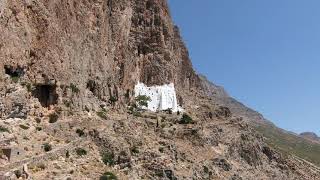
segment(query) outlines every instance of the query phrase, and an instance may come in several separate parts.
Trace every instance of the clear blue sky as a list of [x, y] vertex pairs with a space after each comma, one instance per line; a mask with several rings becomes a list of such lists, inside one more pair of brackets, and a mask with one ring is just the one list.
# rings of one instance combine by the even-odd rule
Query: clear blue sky
[[280, 127], [295, 132], [312, 131], [320, 135], [320, 0], [169, 0], [171, 13], [175, 22], [180, 28], [185, 41], [189, 49], [193, 64], [198, 72], [204, 74], [213, 82], [224, 87], [232, 96], [261, 113], [267, 118]]

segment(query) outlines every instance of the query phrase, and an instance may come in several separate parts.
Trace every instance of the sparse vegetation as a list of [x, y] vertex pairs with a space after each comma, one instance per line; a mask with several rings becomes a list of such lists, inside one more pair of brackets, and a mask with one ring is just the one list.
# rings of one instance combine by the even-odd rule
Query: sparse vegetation
[[173, 114], [173, 112], [171, 108], [168, 109], [163, 111], [169, 114]]
[[166, 124], [162, 123], [161, 126], [161, 128], [165, 128], [166, 126]]
[[33, 90], [33, 85], [29, 83], [25, 85], [27, 86], [26, 87], [28, 91], [28, 92], [32, 92]]
[[140, 152], [137, 146], [133, 146], [131, 149], [132, 154], [138, 154]]
[[11, 76], [11, 78], [14, 83], [18, 83], [20, 79], [20, 77], [18, 76]]
[[160, 147], [159, 150], [159, 152], [163, 153], [164, 151], [164, 147]]
[[77, 148], [76, 151], [77, 155], [79, 156], [83, 156], [87, 155], [87, 151], [85, 149], [81, 148]]
[[44, 145], [43, 143], [43, 148], [45, 152], [48, 152], [52, 150], [52, 145], [48, 144], [50, 143], [45, 143]]
[[118, 101], [118, 98], [114, 97], [116, 96], [111, 96], [109, 99], [109, 103], [113, 105]]
[[53, 123], [57, 122], [59, 117], [58, 114], [54, 113], [53, 113], [49, 115], [49, 123]]
[[113, 166], [115, 163], [114, 157], [115, 158], [113, 153], [105, 152], [107, 153], [103, 153], [102, 156], [102, 161], [103, 161], [105, 165]]
[[8, 132], [10, 131], [6, 128], [2, 126], [0, 126], [0, 132]]
[[179, 122], [181, 124], [189, 124], [193, 123], [193, 119], [187, 114], [183, 114], [183, 115]]
[[271, 125], [261, 125], [263, 126], [258, 126], [254, 128], [263, 135], [263, 136], [267, 138], [267, 143], [272, 147], [278, 150], [284, 154], [284, 155], [291, 154], [296, 155], [296, 156], [306, 160], [315, 164], [319, 166], [320, 164], [320, 144], [314, 143], [292, 134], [286, 133], [279, 129]]
[[97, 114], [100, 118], [105, 119], [107, 119], [106, 110], [100, 110], [102, 111], [98, 111]]
[[15, 170], [14, 173], [16, 177], [20, 179], [22, 175], [22, 171], [20, 170]]
[[110, 172], [105, 172], [100, 178], [100, 180], [117, 180], [118, 179], [117, 176]]
[[148, 102], [152, 100], [151, 99], [149, 96], [144, 95], [140, 95], [135, 98], [136, 103], [139, 108], [148, 107]]
[[71, 83], [70, 86], [72, 92], [77, 94], [81, 91], [80, 90], [75, 84]]
[[42, 127], [36, 127], [37, 132], [38, 131], [41, 131], [42, 129]]
[[139, 112], [139, 107], [138, 109], [136, 104], [133, 104], [133, 105], [129, 107], [129, 113], [133, 115], [134, 116], [139, 117], [143, 116], [141, 114], [141, 112]]
[[40, 124], [41, 123], [41, 119], [37, 117], [35, 120], [36, 120], [36, 123]]
[[71, 106], [71, 102], [68, 100], [64, 100], [63, 102], [66, 107], [70, 108]]
[[30, 127], [22, 124], [18, 126], [21, 127], [19, 128], [26, 130], [30, 128]]
[[135, 110], [132, 112], [132, 114], [133, 116], [140, 117], [142, 116], [141, 113]]
[[81, 137], [85, 135], [84, 131], [80, 129], [77, 129], [76, 132], [77, 133], [79, 137]]

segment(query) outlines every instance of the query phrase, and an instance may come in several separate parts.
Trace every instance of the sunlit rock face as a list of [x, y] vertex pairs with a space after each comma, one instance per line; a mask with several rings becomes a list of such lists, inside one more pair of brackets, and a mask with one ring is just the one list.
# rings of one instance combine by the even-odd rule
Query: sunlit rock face
[[144, 95], [150, 97], [150, 100], [147, 107], [141, 107], [154, 112], [159, 111], [171, 109], [173, 112], [182, 111], [182, 108], [178, 105], [177, 101], [175, 88], [173, 83], [159, 86], [153, 86], [149, 87], [142, 83], [138, 83], [135, 87], [135, 97], [142, 95]]

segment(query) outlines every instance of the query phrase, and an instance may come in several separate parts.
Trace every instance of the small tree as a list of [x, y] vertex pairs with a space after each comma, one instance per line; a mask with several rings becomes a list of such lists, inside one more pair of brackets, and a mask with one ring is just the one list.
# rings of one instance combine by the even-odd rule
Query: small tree
[[48, 152], [52, 150], [52, 146], [48, 143], [44, 143], [46, 144], [43, 144], [44, 151], [47, 152]]
[[87, 151], [85, 149], [81, 148], [77, 148], [76, 151], [77, 155], [79, 156], [83, 156], [87, 155]]
[[114, 157], [115, 159], [115, 157], [113, 153], [105, 152], [107, 153], [103, 153], [102, 156], [102, 161], [103, 161], [105, 165], [113, 166], [115, 163]]
[[79, 137], [81, 137], [85, 135], [85, 132], [83, 130], [79, 129], [77, 129], [76, 132], [77, 133]]
[[71, 83], [70, 86], [72, 92], [77, 94], [81, 91], [80, 90], [75, 84]]
[[187, 114], [183, 114], [183, 115], [179, 122], [181, 124], [189, 124], [193, 123], [193, 119]]
[[6, 127], [0, 126], [0, 132], [9, 132], [9, 131]]
[[53, 123], [57, 122], [59, 117], [58, 114], [54, 113], [52, 114], [50, 114], [49, 117], [49, 123]]
[[150, 100], [152, 99], [148, 96], [144, 95], [140, 95], [135, 98], [136, 104], [139, 105], [137, 106], [141, 108], [144, 107], [148, 107], [148, 102], [152, 101]]
[[109, 103], [113, 105], [115, 105], [115, 104], [118, 100], [118, 98], [114, 96], [111, 96], [109, 99]]

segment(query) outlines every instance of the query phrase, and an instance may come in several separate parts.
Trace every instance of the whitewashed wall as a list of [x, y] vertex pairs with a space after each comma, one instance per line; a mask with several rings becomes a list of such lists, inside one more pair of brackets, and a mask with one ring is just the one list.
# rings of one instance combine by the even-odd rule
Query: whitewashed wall
[[153, 86], [149, 87], [142, 83], [138, 83], [135, 87], [135, 97], [139, 96], [140, 95], [145, 95], [150, 97], [152, 101], [148, 102], [148, 107], [144, 108], [154, 112], [159, 111], [170, 109], [174, 112], [180, 111], [184, 110], [178, 105], [177, 101], [175, 88], [173, 83], [160, 86]]

